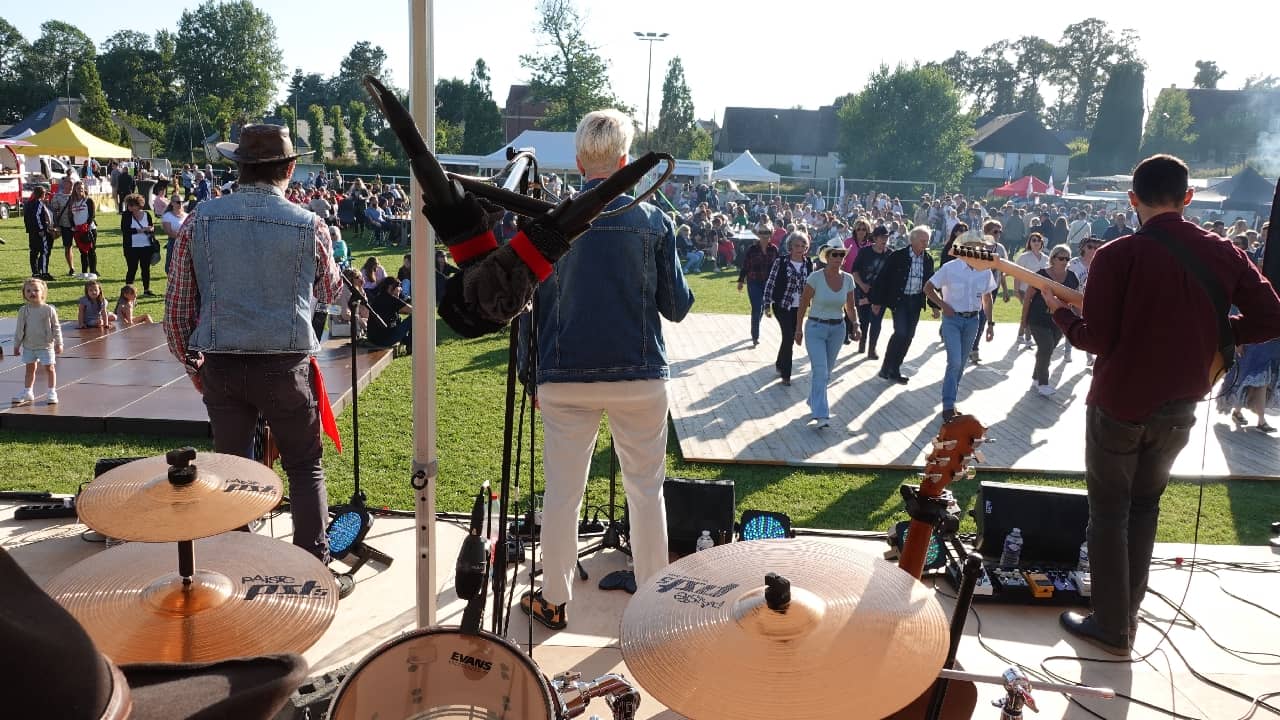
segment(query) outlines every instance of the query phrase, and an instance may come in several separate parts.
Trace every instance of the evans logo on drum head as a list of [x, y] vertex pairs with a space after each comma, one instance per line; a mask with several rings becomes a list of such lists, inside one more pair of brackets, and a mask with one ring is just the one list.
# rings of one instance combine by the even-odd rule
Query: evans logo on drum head
[[449, 659], [450, 664], [468, 669], [473, 669], [486, 674], [492, 669], [493, 665], [492, 661], [453, 651]]

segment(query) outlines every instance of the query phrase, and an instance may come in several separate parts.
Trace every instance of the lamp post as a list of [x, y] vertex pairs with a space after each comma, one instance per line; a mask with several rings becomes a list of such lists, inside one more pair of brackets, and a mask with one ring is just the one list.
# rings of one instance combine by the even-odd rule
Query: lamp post
[[648, 69], [646, 89], [645, 140], [646, 138], [646, 150], [652, 150], [652, 144], [649, 132], [650, 99], [651, 91], [652, 59], [653, 43], [663, 41], [669, 34], [664, 32], [662, 33], [633, 31], [635, 36], [642, 41], [649, 43], [648, 64]]

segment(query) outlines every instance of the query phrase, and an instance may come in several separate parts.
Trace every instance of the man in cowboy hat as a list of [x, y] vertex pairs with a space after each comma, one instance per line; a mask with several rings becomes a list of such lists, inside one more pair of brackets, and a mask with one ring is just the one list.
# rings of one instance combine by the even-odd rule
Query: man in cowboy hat
[[234, 194], [202, 202], [183, 224], [174, 245], [163, 322], [170, 352], [184, 364], [208, 411], [216, 452], [249, 456], [259, 413], [269, 422], [288, 479], [294, 526], [293, 542], [327, 563], [329, 558], [325, 528], [329, 509], [322, 466], [321, 417], [330, 408], [317, 390], [318, 371], [311, 357], [321, 348], [312, 327], [311, 301], [332, 304], [341, 289], [340, 271], [332, 259], [328, 229], [323, 219], [285, 199], [284, 193], [300, 153], [295, 152], [287, 127], [256, 123], [242, 128], [239, 143], [218, 143], [218, 151], [239, 165], [240, 189]]

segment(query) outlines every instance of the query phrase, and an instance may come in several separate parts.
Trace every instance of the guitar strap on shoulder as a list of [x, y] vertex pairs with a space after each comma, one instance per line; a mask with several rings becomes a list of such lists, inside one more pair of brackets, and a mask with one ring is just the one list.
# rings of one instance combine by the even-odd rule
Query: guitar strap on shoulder
[[1194, 258], [1184, 244], [1172, 238], [1167, 234], [1153, 227], [1145, 225], [1135, 234], [1147, 234], [1153, 237], [1177, 259], [1188, 273], [1198, 281], [1212, 302], [1218, 326], [1219, 342], [1219, 352], [1222, 357], [1224, 372], [1232, 367], [1235, 361], [1235, 344], [1229, 321], [1229, 306], [1222, 286], [1205, 265]]

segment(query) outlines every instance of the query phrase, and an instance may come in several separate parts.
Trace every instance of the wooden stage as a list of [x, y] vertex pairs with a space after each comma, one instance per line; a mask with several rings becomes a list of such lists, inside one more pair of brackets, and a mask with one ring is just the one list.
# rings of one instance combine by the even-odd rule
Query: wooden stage
[[[921, 321], [902, 369], [912, 382], [902, 386], [877, 377], [881, 363], [854, 353], [856, 345], [842, 347], [828, 394], [833, 416], [830, 428], [819, 429], [811, 422], [806, 400], [811, 386], [806, 349], [795, 347], [792, 386], [782, 386], [774, 367], [779, 340], [779, 325], [771, 318], [762, 319], [760, 347], [752, 349], [747, 315], [690, 314], [682, 323], [663, 323], [672, 368], [671, 411], [684, 460], [698, 462], [809, 465], [856, 468], [915, 468], [921, 466], [941, 422], [941, 389], [945, 358], [937, 321]], [[1071, 363], [1063, 362], [1061, 348], [1055, 351], [1050, 380], [1059, 393], [1049, 398], [1030, 391], [1035, 350], [1015, 350], [1013, 325], [999, 324], [993, 342], [982, 344], [982, 364], [965, 369], [956, 407], [977, 417], [997, 442], [983, 446], [985, 469], [1032, 473], [1083, 474], [1085, 400], [1091, 379], [1082, 350], [1073, 350]], [[1280, 479], [1280, 437], [1238, 427], [1206, 402], [1200, 406], [1190, 442], [1173, 467], [1176, 477], [1201, 477], [1212, 478]], [[883, 355], [893, 328], [886, 320], [877, 351]]]
[[[60, 404], [50, 406], [45, 401], [45, 378], [41, 369], [37, 374], [35, 403], [13, 408], [9, 400], [23, 388], [24, 364], [12, 355], [13, 318], [0, 320], [0, 344], [6, 353], [0, 363], [0, 428], [44, 431], [134, 433], [207, 438], [210, 434], [207, 412], [199, 395], [187, 378], [184, 368], [169, 354], [161, 324], [144, 324], [109, 332], [76, 328], [74, 322], [63, 322], [64, 353], [57, 358], [57, 382]], [[326, 340], [318, 359], [335, 414], [341, 412], [350, 398], [350, 349], [345, 338]], [[391, 362], [391, 350], [358, 350], [359, 387], [363, 388]]]

